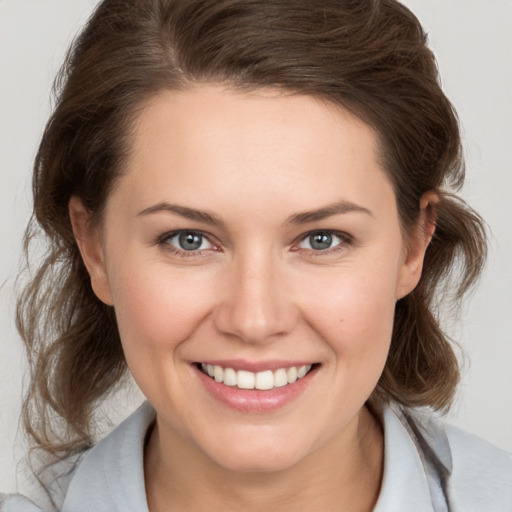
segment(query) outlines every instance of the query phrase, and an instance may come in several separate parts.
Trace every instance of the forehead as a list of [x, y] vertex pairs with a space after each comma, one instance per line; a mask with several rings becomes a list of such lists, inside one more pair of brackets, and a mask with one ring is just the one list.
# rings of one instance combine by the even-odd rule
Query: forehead
[[263, 208], [285, 204], [298, 211], [317, 207], [318, 203], [330, 203], [343, 199], [361, 203], [385, 191], [392, 194], [391, 185], [379, 162], [377, 135], [373, 129], [348, 111], [309, 96], [285, 94], [276, 90], [259, 90], [243, 93], [216, 86], [203, 86], [184, 91], [165, 91], [151, 98], [140, 112], [135, 123], [130, 156], [119, 187], [141, 205], [176, 198], [192, 207], [205, 207], [199, 202], [214, 201], [214, 197], [223, 198], [223, 208], [235, 197], [259, 202]]

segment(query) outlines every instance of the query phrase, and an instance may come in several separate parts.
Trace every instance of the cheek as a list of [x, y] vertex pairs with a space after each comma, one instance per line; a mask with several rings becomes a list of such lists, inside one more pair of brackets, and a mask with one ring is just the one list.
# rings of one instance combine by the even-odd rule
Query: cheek
[[123, 346], [127, 352], [134, 345], [138, 351], [145, 348], [150, 348], [152, 352], [162, 351], [178, 345], [187, 338], [207, 314], [212, 292], [207, 284], [212, 282], [197, 272], [180, 273], [171, 271], [166, 265], [148, 264], [142, 265], [126, 265], [111, 273], [112, 292], [118, 325]]
[[332, 350], [336, 352], [343, 364], [348, 364], [352, 361], [362, 364], [371, 364], [384, 365], [391, 338], [395, 306], [396, 270], [385, 269], [380, 265], [366, 266], [361, 264], [361, 268], [345, 268], [325, 279], [323, 285], [310, 287], [315, 292], [308, 295], [307, 320], [328, 342]]
[[388, 283], [376, 283], [366, 279], [355, 277], [344, 279], [344, 287], [331, 290], [330, 300], [324, 301], [324, 306], [313, 321], [316, 321], [316, 328], [327, 342], [332, 355], [330, 366], [335, 383], [333, 388], [340, 390], [337, 395], [340, 406], [352, 403], [361, 407], [374, 390], [383, 371], [388, 355], [391, 339], [394, 315], [394, 300], [393, 287]]
[[124, 354], [129, 369], [138, 386], [153, 404], [158, 404], [164, 396], [175, 397], [173, 390], [181, 389], [180, 372], [183, 368], [179, 363], [183, 358], [188, 341], [208, 314], [210, 291], [203, 288], [209, 280], [203, 280], [203, 287], [200, 286], [199, 279], [174, 272], [170, 272], [168, 267], [160, 265], [138, 265], [132, 264], [118, 268], [112, 274], [112, 289], [117, 322]]

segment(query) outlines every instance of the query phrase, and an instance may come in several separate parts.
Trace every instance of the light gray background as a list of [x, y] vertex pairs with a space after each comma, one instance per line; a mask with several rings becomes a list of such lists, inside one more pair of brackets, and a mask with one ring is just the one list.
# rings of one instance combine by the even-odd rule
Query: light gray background
[[[451, 322], [450, 330], [462, 344], [468, 357], [459, 394], [448, 420], [512, 452], [512, 285], [512, 0], [406, 0], [406, 4], [416, 13], [426, 28], [439, 62], [444, 88], [458, 110], [462, 125], [468, 166], [467, 184], [464, 195], [488, 222], [492, 230], [492, 242], [489, 262], [480, 287], [466, 306], [458, 323]], [[23, 454], [23, 437], [17, 432], [24, 364], [21, 344], [14, 327], [13, 283], [21, 253], [21, 238], [30, 210], [30, 179], [31, 165], [44, 124], [50, 110], [49, 102], [51, 83], [72, 37], [96, 4], [96, 0], [0, 0], [0, 304], [0, 491], [14, 491], [17, 482], [23, 486], [25, 480], [18, 462]], [[112, 408], [114, 424], [140, 401], [140, 396], [133, 392], [121, 397]]]

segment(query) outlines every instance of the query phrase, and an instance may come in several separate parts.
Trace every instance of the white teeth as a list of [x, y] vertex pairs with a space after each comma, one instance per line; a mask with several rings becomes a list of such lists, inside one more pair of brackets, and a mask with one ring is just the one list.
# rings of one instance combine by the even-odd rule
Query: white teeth
[[288, 384], [287, 374], [286, 369], [282, 368], [277, 370], [274, 373], [274, 387], [282, 387]]
[[247, 371], [239, 370], [237, 373], [237, 384], [239, 388], [244, 389], [254, 389], [255, 385], [255, 374]]
[[303, 365], [298, 369], [297, 376], [299, 379], [304, 377], [311, 367], [311, 365]]
[[217, 382], [223, 382], [224, 380], [224, 371], [222, 367], [215, 365], [214, 368], [214, 377]]
[[268, 370], [255, 373], [249, 371], [241, 370], [236, 371], [231, 368], [224, 368], [217, 365], [205, 364], [201, 364], [201, 369], [217, 382], [222, 383], [228, 386], [236, 386], [241, 389], [249, 389], [268, 390], [294, 383], [298, 379], [302, 378], [311, 370], [312, 365], [305, 365], [298, 367], [281, 368], [274, 371]]
[[255, 380], [255, 388], [261, 390], [266, 390], [274, 388], [274, 375], [272, 371], [265, 371], [263, 372], [257, 372]]
[[237, 384], [237, 375], [235, 371], [231, 368], [226, 368], [224, 371], [224, 384], [228, 385], [229, 386], [236, 386]]
[[297, 369], [296, 367], [292, 367], [287, 370], [287, 374], [288, 382], [291, 383], [295, 382], [297, 379], [298, 374]]

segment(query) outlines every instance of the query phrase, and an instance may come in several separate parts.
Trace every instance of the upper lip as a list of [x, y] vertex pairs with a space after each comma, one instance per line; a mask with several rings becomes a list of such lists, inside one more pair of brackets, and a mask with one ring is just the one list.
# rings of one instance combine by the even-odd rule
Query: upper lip
[[223, 368], [231, 368], [235, 370], [243, 370], [255, 373], [267, 370], [273, 371], [282, 368], [298, 367], [306, 365], [313, 365], [314, 362], [307, 360], [279, 360], [257, 361], [249, 361], [240, 359], [220, 360], [217, 359], [213, 360], [206, 360], [196, 361], [196, 363], [203, 364], [209, 364], [215, 366], [219, 366]]

